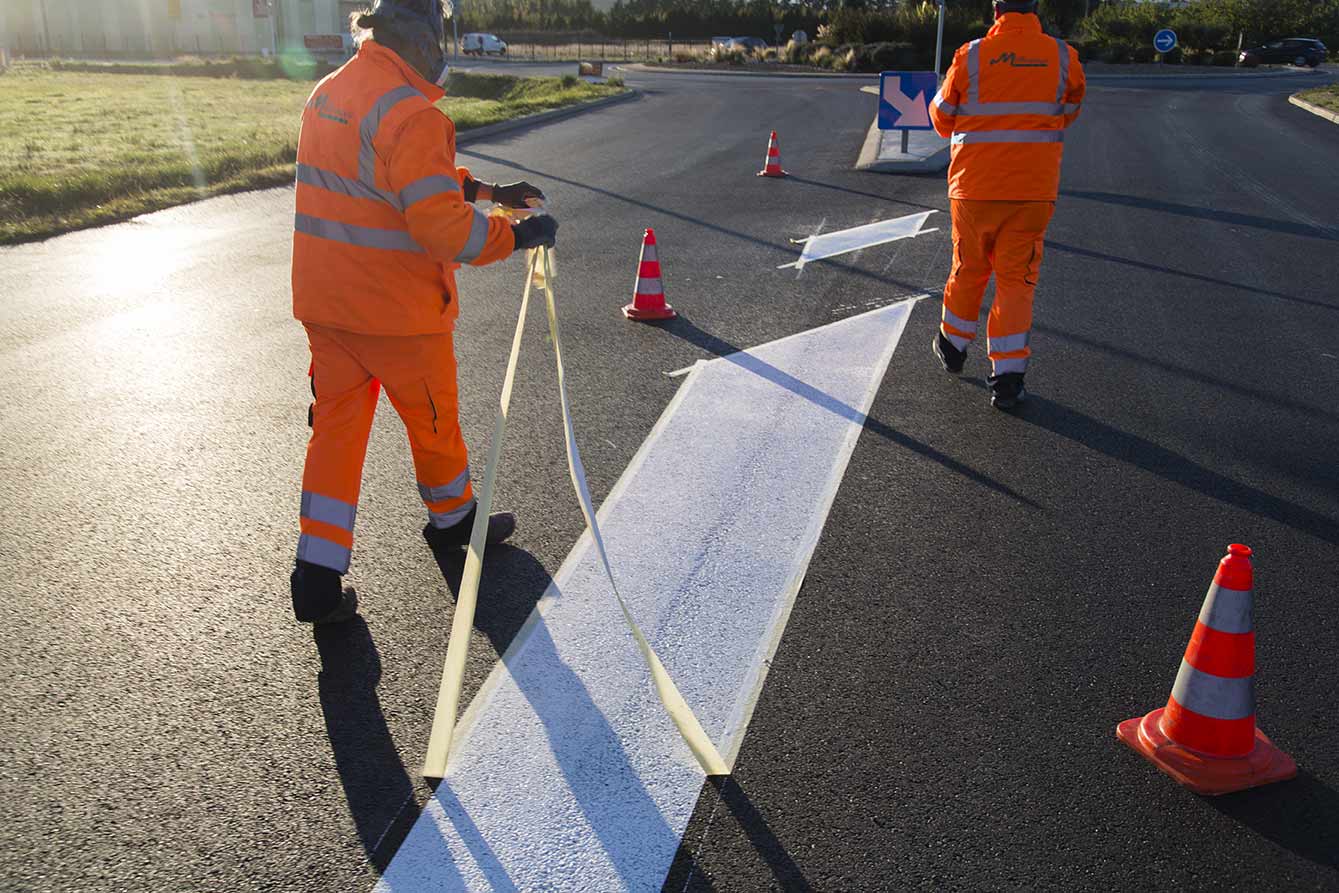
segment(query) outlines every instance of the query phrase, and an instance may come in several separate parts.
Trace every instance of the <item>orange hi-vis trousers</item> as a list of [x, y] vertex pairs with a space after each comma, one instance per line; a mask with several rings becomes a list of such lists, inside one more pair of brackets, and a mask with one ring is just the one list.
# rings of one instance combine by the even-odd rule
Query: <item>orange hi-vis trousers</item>
[[303, 479], [297, 558], [345, 573], [350, 563], [355, 518], [365, 455], [378, 397], [382, 386], [404, 424], [410, 443], [420, 494], [433, 525], [446, 528], [464, 519], [474, 505], [466, 447], [459, 427], [456, 367], [451, 333], [405, 336], [364, 335], [306, 323], [312, 358], [312, 388], [315, 400]]
[[1034, 294], [1043, 252], [1044, 235], [1054, 209], [1053, 201], [989, 201], [952, 199], [951, 203], [954, 255], [952, 270], [945, 287], [941, 331], [952, 344], [962, 351], [976, 336], [981, 304], [992, 271], [996, 281], [996, 294], [987, 322], [988, 350], [993, 375], [1025, 372], [1031, 352], [1029, 346]]

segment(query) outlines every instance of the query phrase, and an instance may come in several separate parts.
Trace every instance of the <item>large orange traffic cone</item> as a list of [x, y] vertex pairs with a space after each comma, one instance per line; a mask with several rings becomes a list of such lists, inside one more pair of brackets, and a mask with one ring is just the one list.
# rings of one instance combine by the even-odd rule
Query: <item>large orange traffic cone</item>
[[622, 308], [624, 315], [630, 319], [642, 321], [664, 320], [676, 317], [677, 313], [665, 300], [655, 235], [653, 229], [647, 228], [644, 235], [633, 301]]
[[776, 131], [772, 131], [770, 135], [764, 169], [758, 172], [757, 176], [774, 178], [785, 177], [788, 173], [782, 169], [781, 164], [778, 140]]
[[1199, 794], [1218, 795], [1292, 778], [1297, 770], [1293, 759], [1274, 745], [1255, 725], [1254, 674], [1253, 585], [1252, 550], [1243, 544], [1231, 544], [1208, 591], [1166, 707], [1118, 724], [1116, 736], [1174, 779]]

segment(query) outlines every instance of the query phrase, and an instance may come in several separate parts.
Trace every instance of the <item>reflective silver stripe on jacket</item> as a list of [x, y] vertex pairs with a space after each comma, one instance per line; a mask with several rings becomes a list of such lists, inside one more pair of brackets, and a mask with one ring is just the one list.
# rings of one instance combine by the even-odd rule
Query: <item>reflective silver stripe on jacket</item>
[[969, 321], [957, 316], [944, 305], [942, 313], [942, 320], [955, 328], [967, 333], [975, 334], [978, 328], [978, 324], [975, 320]]
[[[1036, 102], [981, 102], [979, 97], [980, 61], [979, 39], [970, 43], [967, 56], [968, 87], [966, 104], [954, 108], [956, 114], [981, 116], [1019, 114], [1058, 115], [1070, 112], [1070, 107], [1063, 103], [1067, 91], [1069, 66], [1068, 45], [1060, 38], [1053, 38], [1057, 45], [1059, 58], [1057, 70], [1058, 80], [1054, 103]], [[1073, 110], [1077, 111], [1077, 104], [1073, 104]]]
[[356, 505], [304, 489], [301, 496], [301, 504], [300, 513], [301, 517], [338, 527], [349, 532], [353, 532], [357, 509]]
[[351, 555], [351, 550], [339, 544], [323, 538], [304, 533], [300, 535], [297, 550], [297, 559], [330, 568], [341, 574], [348, 572]]
[[361, 141], [359, 160], [359, 178], [371, 188], [375, 188], [376, 157], [373, 141], [380, 127], [382, 120], [392, 107], [405, 100], [417, 97], [427, 101], [426, 97], [412, 86], [404, 85], [390, 91], [379, 98], [373, 106], [361, 120], [359, 125]]
[[1222, 677], [1196, 669], [1183, 659], [1171, 693], [1172, 698], [1183, 707], [1201, 715], [1222, 720], [1237, 720], [1252, 716], [1255, 711], [1253, 676], [1239, 677]]
[[1028, 361], [1026, 358], [1008, 358], [1004, 359], [992, 360], [992, 374], [999, 375], [1013, 373], [1025, 373]]
[[418, 491], [422, 499], [426, 503], [440, 502], [459, 498], [464, 495], [466, 487], [470, 480], [470, 471], [468, 467], [448, 484], [432, 487], [428, 486], [420, 482], [417, 483]]
[[461, 192], [460, 184], [452, 177], [447, 175], [430, 175], [413, 182], [401, 190], [398, 197], [403, 209], [407, 209], [418, 202], [436, 195]]
[[1062, 143], [1064, 139], [1064, 132], [1060, 130], [998, 130], [989, 131], [953, 132], [951, 143], [955, 145], [978, 143]]
[[1066, 103], [1062, 106], [1064, 115], [1073, 114], [1079, 111], [1081, 107], [1079, 103]]
[[960, 113], [961, 106], [951, 105], [945, 101], [942, 92], [937, 93], [932, 101], [932, 105], [938, 109], [944, 114], [951, 116], [956, 115]]
[[957, 113], [966, 116], [1037, 115], [1058, 116], [1063, 114], [1063, 105], [1046, 102], [993, 102], [977, 103], [966, 103], [957, 108]]
[[464, 246], [454, 259], [459, 263], [468, 263], [477, 259], [484, 248], [488, 235], [489, 223], [487, 215], [474, 208], [469, 236]]
[[423, 250], [413, 239], [407, 231], [382, 229], [358, 226], [302, 214], [295, 214], [295, 230], [308, 235], [360, 247], [423, 254]]
[[967, 60], [968, 85], [967, 98], [968, 103], [979, 103], [979, 47], [982, 40], [978, 39], [973, 41], [968, 45]]
[[1028, 345], [1030, 338], [1030, 332], [1022, 333], [999, 337], [988, 337], [988, 352], [993, 353], [1007, 353], [1025, 349]]
[[1214, 583], [1209, 590], [1199, 616], [1199, 621], [1210, 628], [1223, 633], [1242, 634], [1251, 632], [1253, 628], [1253, 600], [1251, 590], [1242, 591], [1226, 588]]
[[393, 193], [379, 190], [359, 180], [351, 179], [314, 166], [298, 163], [296, 177], [297, 182], [351, 197], [383, 201], [402, 211], [400, 199]]

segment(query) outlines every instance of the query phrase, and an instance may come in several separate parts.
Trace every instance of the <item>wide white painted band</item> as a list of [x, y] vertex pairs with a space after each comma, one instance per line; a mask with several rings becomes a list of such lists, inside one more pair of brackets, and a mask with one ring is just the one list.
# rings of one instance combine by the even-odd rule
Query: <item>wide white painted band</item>
[[[770, 663], [871, 404], [914, 303], [906, 301], [695, 366], [598, 512], [598, 526], [624, 600], [728, 763], [734, 762]], [[590, 530], [578, 541], [528, 620], [460, 721], [449, 771], [384, 875], [379, 891], [498, 890], [603, 891], [660, 889], [702, 789], [704, 772], [656, 697], [652, 675], [635, 642], [599, 617], [607, 616], [611, 589], [596, 540]]]

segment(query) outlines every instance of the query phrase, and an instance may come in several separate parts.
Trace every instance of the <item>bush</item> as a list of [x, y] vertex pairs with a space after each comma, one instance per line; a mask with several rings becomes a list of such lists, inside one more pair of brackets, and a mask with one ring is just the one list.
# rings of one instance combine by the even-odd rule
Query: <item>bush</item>
[[1104, 47], [1101, 56], [1101, 61], [1111, 64], [1128, 64], [1131, 60], [1133, 53], [1133, 47], [1127, 41], [1110, 42]]
[[1212, 55], [1210, 60], [1212, 65], [1219, 66], [1231, 67], [1236, 65], [1238, 60], [1238, 52], [1234, 50], [1217, 50]]
[[1144, 64], [1153, 62], [1156, 54], [1154, 49], [1150, 46], [1142, 44], [1135, 45], [1131, 54], [1131, 61], [1140, 64]]
[[1167, 53], [1159, 54], [1159, 59], [1163, 64], [1176, 65], [1182, 64], [1184, 57], [1184, 53], [1181, 47], [1177, 46]]
[[822, 68], [831, 68], [833, 63], [833, 53], [831, 48], [827, 46], [819, 46], [813, 53], [810, 60], [813, 65]]
[[1183, 64], [1194, 66], [1200, 66], [1206, 64], [1211, 54], [1199, 52], [1189, 52], [1184, 54], [1183, 59]]
[[577, 86], [580, 81], [578, 77], [570, 74], [566, 74], [561, 77], [561, 85], [565, 88], [571, 88]]

